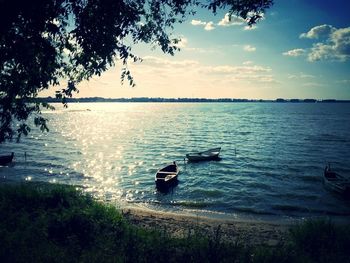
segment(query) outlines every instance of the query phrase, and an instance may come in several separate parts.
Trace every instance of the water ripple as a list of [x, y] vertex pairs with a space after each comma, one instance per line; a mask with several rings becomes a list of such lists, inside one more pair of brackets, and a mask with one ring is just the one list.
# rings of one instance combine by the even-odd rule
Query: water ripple
[[[79, 185], [100, 199], [110, 201], [158, 205], [172, 209], [193, 209], [225, 213], [242, 213], [256, 215], [293, 215], [308, 216], [324, 214], [329, 215], [350, 215], [350, 203], [325, 190], [322, 184], [322, 176], [324, 165], [328, 162], [343, 175], [350, 177], [350, 104], [301, 104], [245, 103], [241, 104], [225, 103], [178, 104], [174, 103], [105, 103], [85, 104], [71, 104], [68, 111], [56, 104], [57, 112], [43, 112], [50, 120], [50, 132], [43, 134], [34, 129], [30, 136], [17, 143], [7, 143], [2, 145], [0, 154], [15, 151], [15, 163], [10, 167], [0, 167], [0, 176], [18, 180], [38, 180]], [[177, 159], [181, 170], [178, 185], [166, 193], [157, 192], [154, 183], [154, 175], [159, 168]], [[185, 164], [182, 161], [186, 153], [218, 146], [222, 147], [221, 160], [212, 162]]]

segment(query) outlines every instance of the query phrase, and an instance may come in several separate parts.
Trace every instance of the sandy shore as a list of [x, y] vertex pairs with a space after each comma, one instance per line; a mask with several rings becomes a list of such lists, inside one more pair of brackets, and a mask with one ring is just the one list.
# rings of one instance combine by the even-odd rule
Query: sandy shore
[[191, 233], [198, 231], [207, 236], [216, 237], [218, 230], [221, 238], [226, 241], [234, 242], [239, 241], [245, 244], [250, 245], [262, 244], [270, 246], [275, 246], [284, 241], [289, 228], [292, 223], [288, 223], [263, 221], [217, 219], [205, 217], [177, 214], [176, 213], [160, 212], [136, 208], [124, 208], [122, 211], [125, 218], [132, 224], [150, 229], [157, 229], [161, 231], [166, 231], [171, 235], [177, 237], [187, 237]]

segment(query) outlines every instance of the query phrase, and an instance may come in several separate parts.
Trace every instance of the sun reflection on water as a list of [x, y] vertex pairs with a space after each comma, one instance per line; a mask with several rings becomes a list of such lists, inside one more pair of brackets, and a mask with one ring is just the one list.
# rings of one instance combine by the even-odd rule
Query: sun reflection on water
[[[190, 200], [194, 203], [205, 200], [208, 204], [217, 202], [219, 209], [235, 208], [240, 205], [254, 207], [258, 202], [269, 208], [282, 202], [292, 206], [300, 206], [293, 203], [297, 198], [287, 199], [282, 196], [286, 193], [317, 197], [313, 199], [303, 198], [300, 207], [306, 203], [310, 207], [324, 206], [326, 211], [333, 211], [338, 203], [328, 196], [327, 204], [304, 200], [322, 200], [322, 195], [318, 168], [325, 155], [336, 160], [345, 172], [350, 169], [348, 159], [349, 126], [347, 120], [350, 109], [342, 107], [334, 116], [323, 110], [327, 105], [290, 105], [264, 104], [172, 104], [90, 103], [70, 104], [68, 109], [59, 109], [50, 115], [50, 133], [34, 133], [25, 139], [23, 144], [9, 145], [18, 152], [28, 152], [27, 161], [22, 157], [17, 157], [14, 176], [27, 180], [41, 180], [78, 185], [97, 198], [110, 201], [119, 200], [134, 202], [162, 203], [179, 205], [182, 201]], [[182, 159], [187, 152], [219, 145], [223, 147], [223, 159], [219, 162], [181, 166], [180, 185], [167, 195], [160, 194], [155, 190], [154, 175], [158, 169], [169, 162]], [[314, 109], [306, 108], [298, 116], [294, 111], [303, 107], [320, 107]], [[289, 122], [284, 121], [280, 114], [285, 114]], [[316, 122], [312, 120], [317, 114], [321, 117]], [[297, 184], [307, 190], [295, 189]], [[350, 211], [347, 207], [342, 207], [343, 211]], [[288, 107], [294, 107], [292, 111], [288, 111]], [[339, 118], [338, 123], [331, 118]], [[323, 134], [332, 134], [324, 138]], [[294, 129], [286, 129], [289, 125]], [[300, 178], [308, 178], [305, 182]], [[329, 123], [330, 130], [326, 130]]]
[[[124, 148], [128, 143], [124, 141], [125, 137], [133, 126], [126, 117], [129, 111], [131, 105], [123, 105], [122, 107], [113, 109], [113, 115], [108, 114], [111, 107], [98, 105], [95, 109], [88, 112], [83, 112], [74, 118], [68, 120], [74, 124], [69, 132], [63, 131], [61, 136], [72, 139], [69, 143], [72, 144], [81, 151], [84, 157], [84, 161], [72, 161], [70, 166], [77, 172], [82, 172], [86, 178], [87, 190], [92, 192], [97, 196], [105, 199], [108, 194], [108, 199], [119, 198], [123, 196], [128, 200], [132, 200], [133, 194], [130, 190], [125, 196], [119, 184], [125, 183], [124, 176], [133, 176], [136, 171], [137, 164], [142, 165], [141, 160], [134, 164], [129, 164], [125, 167], [126, 162], [123, 158]], [[119, 118], [115, 119], [115, 114], [119, 114]], [[136, 156], [131, 157], [136, 159]]]

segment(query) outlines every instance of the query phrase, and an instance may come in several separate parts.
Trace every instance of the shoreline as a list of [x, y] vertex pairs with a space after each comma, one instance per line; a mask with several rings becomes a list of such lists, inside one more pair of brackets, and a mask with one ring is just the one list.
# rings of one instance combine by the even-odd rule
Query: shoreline
[[173, 262], [184, 262], [188, 261], [199, 262], [279, 262], [302, 262], [347, 262], [349, 258], [348, 249], [350, 242], [350, 225], [339, 226], [328, 221], [306, 221], [296, 225], [262, 221], [246, 220], [223, 220], [198, 216], [185, 215], [142, 209], [122, 207], [95, 200], [91, 196], [84, 194], [74, 186], [34, 182], [21, 184], [11, 183], [0, 184], [1, 222], [3, 229], [0, 234], [4, 244], [0, 252], [0, 258], [8, 262], [24, 262], [33, 261], [37, 262], [70, 261], [74, 258], [76, 262], [112, 262], [121, 260], [127, 262], [168, 262], [170, 254]]
[[[251, 246], [258, 245], [277, 246], [285, 241], [291, 227], [308, 219], [304, 217], [296, 218], [279, 216], [273, 217], [246, 216], [222, 214], [209, 214], [202, 211], [188, 211], [184, 210], [170, 211], [158, 210], [145, 206], [138, 206], [123, 202], [110, 202], [106, 200], [96, 199], [99, 202], [116, 207], [127, 221], [133, 225], [147, 229], [160, 231], [173, 237], [184, 238], [197, 234], [214, 238], [219, 236], [221, 241], [234, 242], [238, 242]], [[36, 182], [18, 181], [1, 178], [0, 183], [19, 184], [33, 183], [40, 185], [50, 184], [50, 183], [38, 181]], [[334, 220], [330, 217], [316, 217], [319, 219], [331, 219], [331, 221], [339, 223], [345, 222], [345, 220]]]
[[159, 230], [162, 232], [166, 232], [173, 237], [185, 238], [196, 233], [205, 236], [214, 238], [219, 234], [222, 241], [229, 242], [239, 242], [248, 246], [263, 245], [274, 247], [285, 242], [292, 227], [303, 223], [309, 220], [323, 220], [332, 222], [338, 225], [344, 225], [348, 224], [348, 217], [319, 216], [311, 217], [307, 217], [259, 216], [246, 216], [238, 215], [234, 216], [226, 214], [208, 214], [204, 212], [195, 213], [184, 210], [180, 211], [167, 211], [157, 210], [144, 206], [139, 206], [127, 204], [120, 205], [118, 209], [122, 212], [124, 218], [133, 225], [152, 230]]
[[207, 236], [215, 238], [219, 235], [222, 241], [235, 242], [240, 242], [249, 245], [259, 245], [276, 246], [284, 241], [291, 226], [297, 222], [297, 219], [289, 222], [275, 221], [252, 220], [244, 219], [212, 218], [203, 216], [170, 212], [155, 211], [150, 209], [135, 207], [120, 208], [124, 218], [133, 225], [152, 230], [156, 230], [168, 233], [171, 237], [185, 238], [195, 234]]
[[[185, 238], [195, 234], [199, 234], [209, 237], [215, 237], [219, 235], [222, 241], [233, 242], [239, 242], [248, 246], [259, 245], [276, 246], [284, 241], [290, 228], [293, 224], [292, 222], [272, 221], [252, 220], [241, 218], [217, 218], [187, 213], [180, 213], [165, 211], [157, 211], [150, 208], [137, 206], [124, 203], [117, 203], [99, 200], [99, 202], [112, 205], [117, 208], [128, 222], [135, 226], [151, 230], [157, 230], [166, 233], [172, 237]], [[26, 181], [20, 182], [1, 178], [0, 183], [14, 184], [29, 183]], [[44, 185], [48, 182], [28, 182], [31, 183]]]

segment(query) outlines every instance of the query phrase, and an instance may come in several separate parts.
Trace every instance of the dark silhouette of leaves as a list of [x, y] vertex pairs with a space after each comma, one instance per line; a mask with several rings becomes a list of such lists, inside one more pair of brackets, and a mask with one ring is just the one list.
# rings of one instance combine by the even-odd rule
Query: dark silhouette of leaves
[[[50, 106], [35, 99], [40, 92], [52, 86], [57, 86], [63, 83], [67, 83], [66, 87], [57, 91], [56, 95], [66, 106], [66, 100], [79, 90], [75, 87], [83, 80], [89, 80], [92, 76], [101, 74], [118, 61], [122, 62], [121, 82], [127, 81], [132, 86], [136, 85], [128, 67], [128, 61], [141, 61], [139, 57], [132, 52], [132, 44], [144, 43], [160, 47], [163, 52], [173, 55], [178, 48], [179, 39], [172, 38], [171, 31], [175, 23], [180, 23], [184, 21], [187, 15], [194, 13], [196, 8], [204, 7], [214, 12], [219, 8], [228, 8], [230, 13], [240, 16], [245, 19], [250, 26], [260, 19], [264, 10], [272, 5], [272, 0], [215, 0], [202, 2], [197, 0], [35, 0], [31, 1], [9, 0], [0, 0], [0, 143], [13, 138], [16, 133], [18, 138], [29, 133], [31, 128], [25, 123], [30, 114], [35, 114], [34, 124], [44, 131], [48, 131], [45, 118], [40, 117], [42, 107], [52, 109]], [[18, 128], [14, 131], [15, 123]]]

